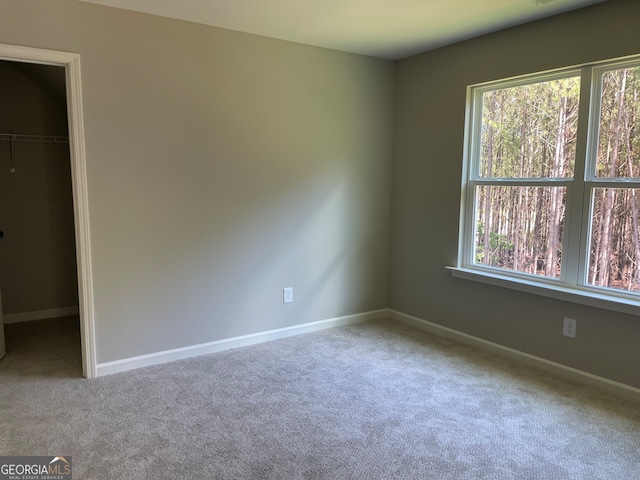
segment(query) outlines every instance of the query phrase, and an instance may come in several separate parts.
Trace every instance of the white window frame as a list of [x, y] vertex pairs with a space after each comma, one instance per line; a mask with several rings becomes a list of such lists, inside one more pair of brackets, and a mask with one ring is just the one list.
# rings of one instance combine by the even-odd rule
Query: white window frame
[[[535, 294], [640, 316], [640, 294], [627, 292], [605, 287], [592, 286], [587, 283], [590, 243], [590, 228], [593, 203], [593, 189], [605, 187], [622, 188], [640, 188], [640, 178], [596, 178], [596, 171], [602, 84], [602, 75], [606, 72], [623, 68], [640, 66], [640, 55], [627, 57], [467, 86], [466, 108], [458, 252], [457, 266], [449, 268], [454, 276], [469, 279]], [[579, 75], [581, 79], [574, 176], [565, 178], [489, 179], [480, 177], [480, 148], [482, 121], [482, 94], [488, 91], [560, 79]], [[563, 253], [561, 274], [559, 278], [552, 278], [475, 263], [475, 188], [482, 185], [517, 186], [566, 186], [565, 220], [562, 249]]]

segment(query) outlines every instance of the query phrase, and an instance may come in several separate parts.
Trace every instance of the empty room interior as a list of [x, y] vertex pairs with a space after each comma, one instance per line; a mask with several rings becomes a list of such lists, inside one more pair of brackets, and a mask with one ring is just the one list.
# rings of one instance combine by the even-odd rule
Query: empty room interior
[[[68, 459], [76, 478], [227, 478], [640, 479], [640, 246], [636, 191], [640, 186], [640, 74], [640, 3], [636, 0], [492, 0], [485, 8], [474, 1], [368, 2], [249, 2], [244, 9], [227, 0], [160, 2], [124, 0], [2, 0], [0, 27], [0, 316], [3, 324], [0, 367], [0, 456], [53, 456]], [[556, 88], [523, 103], [521, 117], [513, 105], [535, 90], [532, 84]], [[536, 171], [534, 150], [547, 161]]]

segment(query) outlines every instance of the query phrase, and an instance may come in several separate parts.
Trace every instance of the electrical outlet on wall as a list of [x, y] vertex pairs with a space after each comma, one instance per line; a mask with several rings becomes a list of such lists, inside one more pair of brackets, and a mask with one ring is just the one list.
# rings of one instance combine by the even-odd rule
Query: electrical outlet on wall
[[293, 303], [293, 287], [285, 287], [283, 290], [283, 303]]
[[574, 319], [565, 317], [564, 319], [563, 326], [563, 335], [567, 337], [574, 338], [576, 337], [576, 331], [577, 321]]

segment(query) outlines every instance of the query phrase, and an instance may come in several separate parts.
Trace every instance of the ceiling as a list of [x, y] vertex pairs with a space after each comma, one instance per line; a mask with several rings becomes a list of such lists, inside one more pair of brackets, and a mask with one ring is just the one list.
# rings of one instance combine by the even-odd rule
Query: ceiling
[[81, 1], [194, 22], [311, 45], [388, 59], [398, 59], [487, 33], [607, 0], [178, 0], [79, 0]]

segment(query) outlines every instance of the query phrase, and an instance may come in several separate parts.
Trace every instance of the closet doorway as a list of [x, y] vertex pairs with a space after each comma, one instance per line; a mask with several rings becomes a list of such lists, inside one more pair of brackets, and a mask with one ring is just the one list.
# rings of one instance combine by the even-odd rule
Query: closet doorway
[[56, 317], [71, 319], [72, 350], [81, 355], [82, 375], [92, 379], [96, 374], [93, 319], [93, 306], [85, 158], [84, 150], [80, 85], [79, 58], [76, 54], [5, 45], [0, 45], [0, 100], [3, 106], [0, 112], [0, 255], [0, 277], [1, 299], [0, 322], [19, 325], [22, 333], [32, 325], [47, 334]]
[[[29, 324], [8, 328], [7, 332], [37, 337], [57, 323], [64, 324], [75, 340], [63, 354], [77, 358], [80, 352], [78, 294], [73, 205], [67, 115], [65, 67], [0, 60], [0, 154], [0, 272], [3, 318], [5, 324], [29, 322]], [[38, 348], [57, 348], [45, 343]], [[15, 343], [23, 341], [16, 338]]]

